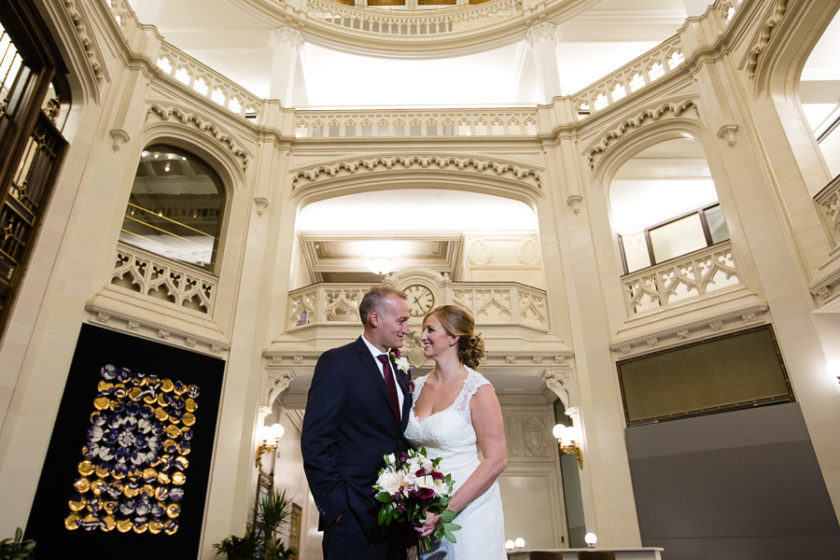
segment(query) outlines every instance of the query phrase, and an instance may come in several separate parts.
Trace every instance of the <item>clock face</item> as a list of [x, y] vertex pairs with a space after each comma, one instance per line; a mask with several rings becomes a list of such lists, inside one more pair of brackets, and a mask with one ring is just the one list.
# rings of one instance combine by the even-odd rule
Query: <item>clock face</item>
[[411, 316], [416, 317], [422, 316], [429, 312], [434, 306], [434, 296], [430, 289], [425, 286], [418, 284], [407, 286], [404, 292], [406, 295], [409, 308], [409, 312]]

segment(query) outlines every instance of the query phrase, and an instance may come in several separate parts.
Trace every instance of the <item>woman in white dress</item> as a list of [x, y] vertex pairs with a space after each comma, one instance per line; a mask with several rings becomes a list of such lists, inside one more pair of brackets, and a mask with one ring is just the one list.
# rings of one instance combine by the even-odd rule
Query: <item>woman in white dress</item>
[[[444, 539], [434, 544], [432, 550], [421, 554], [422, 559], [473, 560], [505, 560], [503, 511], [497, 478], [504, 469], [507, 461], [501, 407], [492, 386], [475, 368], [485, 353], [483, 340], [474, 330], [474, 320], [467, 311], [457, 306], [445, 305], [435, 309], [424, 318], [421, 340], [425, 356], [433, 359], [436, 365], [431, 373], [414, 381], [413, 403], [405, 435], [410, 444], [416, 448], [425, 447], [430, 458], [441, 457], [440, 470], [453, 476], [455, 491], [448, 507], [458, 514], [453, 522], [462, 528], [455, 531], [456, 544]], [[429, 536], [438, 524], [439, 516], [428, 513], [424, 525], [417, 529], [420, 537]]]

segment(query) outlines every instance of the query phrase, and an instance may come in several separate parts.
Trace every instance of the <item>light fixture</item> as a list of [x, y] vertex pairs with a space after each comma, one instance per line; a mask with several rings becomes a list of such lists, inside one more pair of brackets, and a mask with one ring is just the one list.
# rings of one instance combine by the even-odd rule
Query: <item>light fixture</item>
[[589, 532], [585, 534], [584, 538], [585, 544], [586, 542], [588, 548], [594, 548], [598, 540], [596, 534], [592, 532]]
[[517, 537], [514, 541], [515, 548], [524, 548], [525, 546], [525, 542], [524, 538], [520, 537]]
[[512, 550], [515, 548], [515, 544], [513, 540], [508, 540], [505, 542], [505, 546], [506, 550]]
[[835, 376], [840, 382], [840, 359], [835, 359], [828, 361], [827, 366], [828, 371], [830, 375]]
[[390, 258], [384, 257], [374, 257], [369, 260], [369, 266], [370, 270], [376, 274], [383, 275], [389, 274], [393, 269], [393, 263]]
[[574, 426], [566, 426], [562, 424], [556, 424], [552, 430], [552, 434], [557, 440], [561, 453], [568, 454], [574, 455], [577, 459], [581, 469], [583, 465], [582, 453], [579, 444], [581, 438], [579, 429]]
[[[261, 465], [261, 458], [264, 453], [269, 452], [273, 452], [276, 450], [279, 443], [279, 439], [284, 435], [284, 427], [278, 423], [276, 423], [270, 426], [262, 426], [259, 431], [259, 434], [261, 441], [256, 450], [256, 455], [255, 466], [259, 468]], [[273, 441], [273, 443], [268, 443], [269, 441]]]

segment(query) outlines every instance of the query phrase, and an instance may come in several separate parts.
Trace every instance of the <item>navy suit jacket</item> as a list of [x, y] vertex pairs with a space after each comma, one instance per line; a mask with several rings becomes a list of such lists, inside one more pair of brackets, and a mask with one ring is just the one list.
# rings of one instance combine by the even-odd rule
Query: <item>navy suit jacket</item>
[[360, 337], [355, 342], [324, 352], [318, 359], [309, 391], [302, 429], [301, 444], [304, 468], [311, 491], [321, 516], [320, 528], [325, 528], [334, 523], [339, 516], [351, 512], [356, 516], [366, 533], [370, 535], [376, 525], [378, 508], [372, 487], [384, 462], [383, 455], [407, 450], [407, 443], [403, 436], [411, 405], [411, 395], [408, 389], [410, 374], [398, 370], [392, 360], [391, 367], [404, 396], [401, 424], [396, 421], [382, 374], [370, 351]]

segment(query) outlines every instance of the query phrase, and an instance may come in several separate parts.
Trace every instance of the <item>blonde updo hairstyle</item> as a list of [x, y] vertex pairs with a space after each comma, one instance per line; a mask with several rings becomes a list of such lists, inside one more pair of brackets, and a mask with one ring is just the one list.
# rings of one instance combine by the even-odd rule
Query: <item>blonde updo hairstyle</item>
[[458, 353], [460, 362], [469, 368], [476, 368], [486, 353], [480, 333], [475, 332], [475, 320], [467, 310], [455, 305], [442, 305], [428, 313], [424, 319], [424, 324], [429, 317], [435, 316], [441, 324], [448, 335], [460, 337], [458, 341]]

